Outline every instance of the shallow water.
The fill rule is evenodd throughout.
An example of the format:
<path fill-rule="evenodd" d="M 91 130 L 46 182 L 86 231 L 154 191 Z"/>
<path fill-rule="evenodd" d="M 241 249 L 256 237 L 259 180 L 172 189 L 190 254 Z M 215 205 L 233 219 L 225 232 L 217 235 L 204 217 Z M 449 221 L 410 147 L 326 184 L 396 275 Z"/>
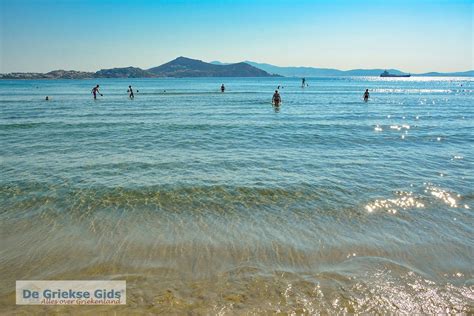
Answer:
<path fill-rule="evenodd" d="M 382 312 L 424 313 L 473 312 L 474 306 L 474 242 L 473 235 L 474 179 L 474 80 L 470 78 L 312 78 L 303 90 L 298 79 L 286 78 L 241 79 L 219 78 L 176 79 L 100 79 L 103 96 L 93 102 L 89 91 L 96 82 L 88 80 L 40 81 L 0 81 L 0 146 L 1 160 L 0 197 L 0 304 L 5 311 L 86 312 L 91 311 L 184 313 L 341 312 Z M 126 279 L 128 304 L 124 307 L 15 307 L 15 280 L 25 279 Z M 272 91 L 281 84 L 282 106 L 275 110 L 270 103 Z M 139 90 L 133 101 L 126 98 L 128 84 Z M 365 87 L 372 90 L 368 104 L 361 100 Z M 218 89 L 223 81 L 228 88 L 223 95 Z"/>

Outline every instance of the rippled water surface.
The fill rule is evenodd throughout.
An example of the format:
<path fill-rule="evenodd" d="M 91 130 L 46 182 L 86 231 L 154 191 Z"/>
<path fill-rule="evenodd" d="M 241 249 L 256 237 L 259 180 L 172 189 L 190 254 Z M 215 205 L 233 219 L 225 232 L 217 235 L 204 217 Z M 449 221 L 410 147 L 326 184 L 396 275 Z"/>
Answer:
<path fill-rule="evenodd" d="M 311 78 L 303 90 L 298 79 L 284 78 L 246 79 L 121 79 L 46 81 L 0 81 L 0 244 L 0 305 L 4 311 L 43 312 L 120 312 L 234 314 L 273 312 L 339 312 L 468 313 L 474 310 L 474 187 L 474 80 L 470 78 L 406 78 L 387 79 L 367 78 Z M 15 307 L 15 280 L 114 279 L 127 281 L 127 307 Z M 277 110 L 271 104 L 272 91 L 280 84 L 283 103 Z M 99 82 L 103 96 L 93 101 L 89 90 Z M 129 101 L 126 91 L 129 84 L 140 91 Z M 372 92 L 367 104 L 361 98 L 366 87 Z M 218 92 L 222 81 L 228 86 L 225 93 Z"/>

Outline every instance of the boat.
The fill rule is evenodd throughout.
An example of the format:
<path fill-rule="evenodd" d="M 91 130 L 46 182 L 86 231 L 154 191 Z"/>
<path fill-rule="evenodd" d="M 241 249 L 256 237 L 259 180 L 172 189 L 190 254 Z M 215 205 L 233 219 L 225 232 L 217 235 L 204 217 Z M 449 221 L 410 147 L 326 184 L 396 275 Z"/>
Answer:
<path fill-rule="evenodd" d="M 391 74 L 387 71 L 385 70 L 381 75 L 380 73 L 380 77 L 410 77 L 411 75 L 412 74 L 407 74 L 401 75 Z"/>

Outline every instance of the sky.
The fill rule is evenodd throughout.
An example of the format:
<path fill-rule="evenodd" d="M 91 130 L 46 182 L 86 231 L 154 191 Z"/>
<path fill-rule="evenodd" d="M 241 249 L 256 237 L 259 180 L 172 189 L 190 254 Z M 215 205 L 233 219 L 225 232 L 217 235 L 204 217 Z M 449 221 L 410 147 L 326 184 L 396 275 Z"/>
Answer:
<path fill-rule="evenodd" d="M 105 68 L 133 66 L 147 69 L 167 62 L 179 56 L 184 56 L 207 61 L 238 62 L 246 60 L 268 63 L 280 66 L 305 66 L 343 69 L 396 68 L 410 73 L 464 71 L 473 69 L 474 35 L 473 20 L 474 0 L 332 0 L 242 0 L 236 1 L 182 0 L 178 1 L 150 0 L 0 0 L 0 73 L 15 72 L 45 72 L 57 69 L 95 71 Z"/>

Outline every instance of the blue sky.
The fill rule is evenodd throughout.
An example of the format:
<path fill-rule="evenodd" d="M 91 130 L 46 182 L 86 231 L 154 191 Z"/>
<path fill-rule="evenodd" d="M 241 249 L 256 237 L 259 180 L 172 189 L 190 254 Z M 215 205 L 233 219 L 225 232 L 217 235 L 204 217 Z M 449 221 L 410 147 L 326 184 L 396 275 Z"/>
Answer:
<path fill-rule="evenodd" d="M 93 71 L 103 68 L 134 66 L 145 68 L 156 66 L 182 55 L 206 61 L 218 60 L 226 62 L 249 60 L 285 66 L 307 66 L 344 69 L 363 68 L 396 68 L 413 73 L 428 71 L 460 71 L 473 69 L 473 12 L 474 0 L 402 0 L 394 1 L 356 0 L 312 1 L 284 0 L 197 1 L 97 0 L 0 0 L 0 53 L 0 72 L 23 71 L 49 71 L 55 69 L 69 69 Z"/>

